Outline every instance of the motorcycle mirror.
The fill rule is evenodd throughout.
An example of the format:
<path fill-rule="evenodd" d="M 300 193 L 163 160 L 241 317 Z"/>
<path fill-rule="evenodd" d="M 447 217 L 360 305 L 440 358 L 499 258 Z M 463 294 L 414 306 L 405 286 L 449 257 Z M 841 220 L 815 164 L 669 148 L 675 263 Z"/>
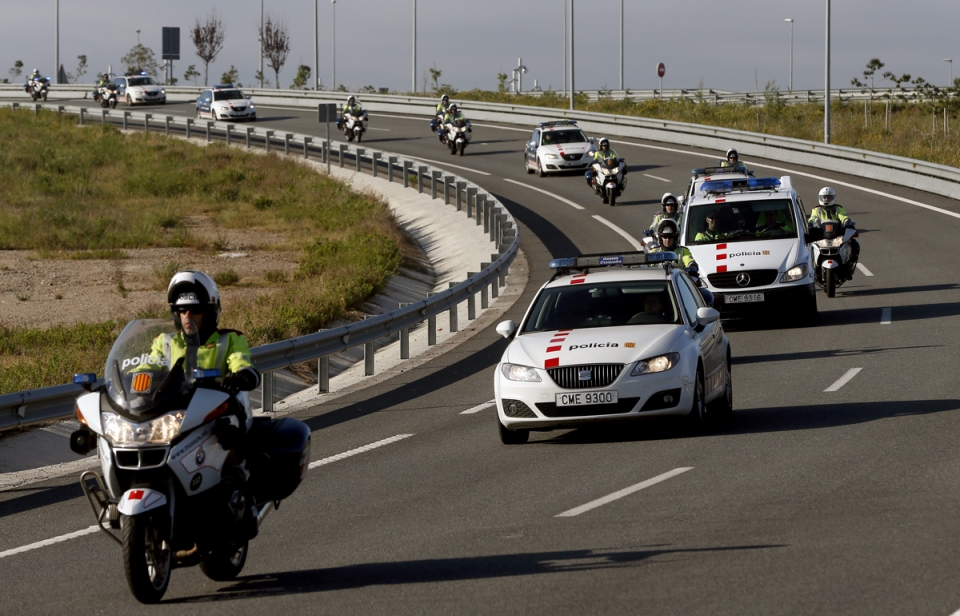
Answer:
<path fill-rule="evenodd" d="M 79 373 L 74 375 L 73 379 L 73 383 L 82 385 L 85 384 L 90 384 L 95 382 L 97 378 L 95 373 Z"/>

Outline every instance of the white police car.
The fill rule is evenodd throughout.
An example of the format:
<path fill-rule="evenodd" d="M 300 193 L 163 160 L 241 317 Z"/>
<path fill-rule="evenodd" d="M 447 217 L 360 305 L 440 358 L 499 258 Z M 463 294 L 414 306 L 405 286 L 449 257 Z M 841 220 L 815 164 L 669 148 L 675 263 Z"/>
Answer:
<path fill-rule="evenodd" d="M 231 84 L 220 84 L 204 90 L 197 100 L 197 118 L 209 118 L 215 120 L 256 120 L 256 106 L 249 98 L 245 96 L 240 89 Z"/>
<path fill-rule="evenodd" d="M 505 445 L 527 442 L 530 430 L 551 430 L 596 421 L 667 416 L 690 416 L 697 424 L 712 416 L 723 417 L 732 411 L 731 351 L 716 310 L 708 306 L 689 275 L 676 265 L 676 253 L 636 253 L 589 255 L 551 261 L 556 273 L 539 291 L 518 327 L 512 320 L 500 323 L 496 330 L 511 341 L 497 366 L 494 381 L 500 439 Z"/>
<path fill-rule="evenodd" d="M 538 172 L 541 177 L 549 173 L 587 169 L 591 162 L 595 148 L 592 142 L 577 125 L 574 120 L 539 122 L 528 140 L 525 150 L 525 167 L 528 173 Z"/>
<path fill-rule="evenodd" d="M 166 93 L 164 88 L 145 72 L 138 74 L 129 74 L 113 79 L 113 83 L 117 89 L 118 99 L 124 101 L 129 105 L 154 103 L 165 104 L 166 100 Z"/>
<path fill-rule="evenodd" d="M 814 323 L 818 315 L 810 245 L 811 239 L 807 233 L 807 215 L 789 176 L 778 178 L 756 178 L 741 175 L 722 179 L 710 175 L 700 184 L 686 206 L 680 243 L 688 248 L 699 265 L 700 274 L 715 297 L 715 306 L 723 312 L 762 313 L 769 315 L 789 315 L 789 322 Z"/>

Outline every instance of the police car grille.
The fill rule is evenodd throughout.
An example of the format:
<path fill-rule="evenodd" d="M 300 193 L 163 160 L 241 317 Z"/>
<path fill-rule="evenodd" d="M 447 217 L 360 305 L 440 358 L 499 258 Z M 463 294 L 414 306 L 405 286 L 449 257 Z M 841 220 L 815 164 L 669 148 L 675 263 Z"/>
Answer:
<path fill-rule="evenodd" d="M 609 385 L 617 378 L 624 368 L 624 364 L 597 364 L 593 365 L 567 366 L 548 369 L 548 374 L 559 387 L 569 389 L 604 387 Z M 590 370 L 591 376 L 590 380 L 580 380 L 580 372 Z"/>
<path fill-rule="evenodd" d="M 564 160 L 569 161 L 576 161 L 581 159 L 582 158 L 582 154 L 563 154 L 562 156 Z"/>
<path fill-rule="evenodd" d="M 764 286 L 771 284 L 776 280 L 778 274 L 778 270 L 742 270 L 730 272 L 716 273 L 708 275 L 708 279 L 712 286 L 716 288 L 732 288 L 734 289 Z M 747 274 L 750 278 L 749 282 L 745 285 L 738 284 L 737 277 L 741 274 Z"/>

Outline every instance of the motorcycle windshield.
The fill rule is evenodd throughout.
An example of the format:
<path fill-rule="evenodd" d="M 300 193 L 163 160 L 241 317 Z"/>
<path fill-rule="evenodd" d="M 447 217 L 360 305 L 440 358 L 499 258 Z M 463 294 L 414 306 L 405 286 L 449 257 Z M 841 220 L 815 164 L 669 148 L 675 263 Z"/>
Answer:
<path fill-rule="evenodd" d="M 173 345 L 166 343 L 173 340 L 175 332 L 171 321 L 164 319 L 132 320 L 123 330 L 111 349 L 104 370 L 107 392 L 113 407 L 141 418 L 155 410 L 164 411 L 160 407 L 172 397 L 183 393 L 188 382 L 184 374 L 191 374 L 196 364 L 196 346 L 188 346 L 186 354 L 178 357 Z M 175 356 L 172 363 L 170 355 Z"/>

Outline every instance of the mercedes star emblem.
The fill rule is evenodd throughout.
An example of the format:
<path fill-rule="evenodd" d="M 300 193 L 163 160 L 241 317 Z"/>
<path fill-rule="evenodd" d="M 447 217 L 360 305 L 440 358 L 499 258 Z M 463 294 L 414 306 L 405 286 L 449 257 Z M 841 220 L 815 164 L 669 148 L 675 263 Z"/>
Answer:
<path fill-rule="evenodd" d="M 740 272 L 736 277 L 736 281 L 739 286 L 744 287 L 749 285 L 751 280 L 750 275 L 744 272 Z"/>

